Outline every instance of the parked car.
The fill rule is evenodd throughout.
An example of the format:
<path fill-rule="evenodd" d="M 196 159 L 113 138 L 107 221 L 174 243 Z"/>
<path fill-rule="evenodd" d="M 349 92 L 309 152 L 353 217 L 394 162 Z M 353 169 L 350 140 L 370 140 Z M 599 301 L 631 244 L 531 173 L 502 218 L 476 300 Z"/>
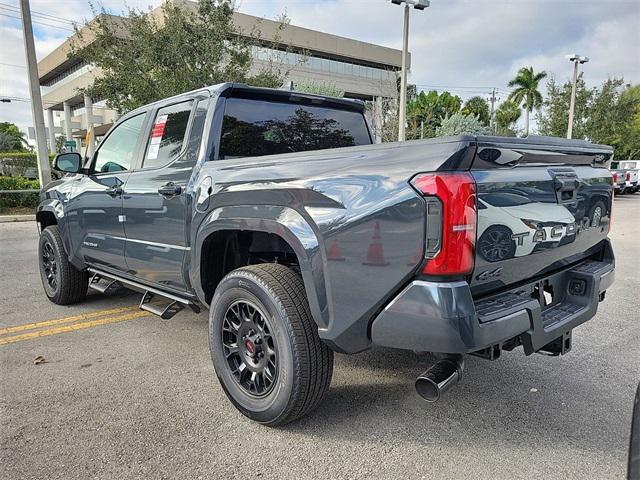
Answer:
<path fill-rule="evenodd" d="M 478 241 L 477 248 L 480 255 L 489 262 L 501 261 L 516 256 L 525 256 L 530 254 L 537 248 L 549 247 L 560 242 L 569 235 L 573 237 L 575 233 L 575 218 L 567 208 L 556 203 L 533 202 L 528 196 L 499 191 L 480 195 L 477 200 L 478 218 L 478 227 L 477 231 Z"/>
<path fill-rule="evenodd" d="M 640 189 L 639 182 L 639 171 L 634 169 L 634 170 L 628 169 L 625 173 L 625 183 L 626 193 L 635 193 Z"/>
<path fill-rule="evenodd" d="M 416 379 L 416 390 L 425 400 L 435 401 L 462 377 L 465 353 L 496 360 L 503 351 L 522 346 L 526 355 L 538 352 L 561 356 L 572 348 L 572 330 L 594 316 L 614 278 L 614 256 L 608 236 L 613 195 L 611 176 L 606 166 L 613 149 L 583 141 L 543 137 L 514 138 L 462 136 L 373 145 L 362 102 L 279 90 L 224 84 L 172 97 L 134 110 L 118 121 L 86 162 L 76 153 L 58 154 L 53 167 L 69 175 L 44 187 L 36 218 L 41 232 L 38 253 L 43 289 L 52 303 L 67 304 L 83 301 L 89 287 L 101 293 L 121 285 L 142 292 L 140 307 L 167 320 L 183 308 L 209 309 L 209 343 L 215 372 L 229 400 L 247 417 L 267 425 L 282 425 L 308 413 L 321 403 L 331 383 L 334 351 L 355 354 L 376 345 L 437 354 L 439 361 Z M 488 257 L 478 238 L 498 225 L 518 225 L 505 240 L 515 243 L 513 254 Z M 499 191 L 512 187 L 520 193 L 505 193 L 506 205 Z M 527 199 L 527 192 L 551 192 Z"/>
<path fill-rule="evenodd" d="M 616 195 L 623 195 L 627 191 L 626 184 L 626 176 L 627 170 L 612 170 L 611 173 L 612 174 L 614 191 Z"/>

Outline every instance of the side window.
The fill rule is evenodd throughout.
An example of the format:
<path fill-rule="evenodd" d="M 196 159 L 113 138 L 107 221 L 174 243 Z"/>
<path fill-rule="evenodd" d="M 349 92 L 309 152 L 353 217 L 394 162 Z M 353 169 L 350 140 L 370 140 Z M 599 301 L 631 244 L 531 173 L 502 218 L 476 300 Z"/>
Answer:
<path fill-rule="evenodd" d="M 157 112 L 147 146 L 145 158 L 143 164 L 143 168 L 154 168 L 161 167 L 170 163 L 177 158 L 183 149 L 188 123 L 192 109 L 193 101 L 187 101 L 161 108 Z"/>
<path fill-rule="evenodd" d="M 93 170 L 94 173 L 101 173 L 123 171 L 129 170 L 132 164 L 136 146 L 142 127 L 144 121 L 145 113 L 130 118 L 119 124 L 101 144 L 95 155 Z"/>

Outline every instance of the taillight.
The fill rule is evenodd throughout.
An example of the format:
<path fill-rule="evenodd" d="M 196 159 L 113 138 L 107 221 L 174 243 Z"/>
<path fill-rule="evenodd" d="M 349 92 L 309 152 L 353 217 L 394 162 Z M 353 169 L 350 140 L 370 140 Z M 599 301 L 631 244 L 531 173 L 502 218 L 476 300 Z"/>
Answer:
<path fill-rule="evenodd" d="M 626 172 L 626 181 L 630 181 L 631 180 L 631 176 L 630 172 Z"/>
<path fill-rule="evenodd" d="M 413 187 L 424 196 L 427 203 L 427 228 L 425 254 L 427 261 L 422 273 L 430 275 L 465 275 L 472 272 L 474 265 L 474 248 L 475 244 L 477 211 L 476 202 L 476 183 L 471 173 L 457 173 L 419 174 L 410 181 Z"/>
<path fill-rule="evenodd" d="M 612 175 L 613 182 L 614 186 L 617 182 L 617 173 L 614 172 Z"/>

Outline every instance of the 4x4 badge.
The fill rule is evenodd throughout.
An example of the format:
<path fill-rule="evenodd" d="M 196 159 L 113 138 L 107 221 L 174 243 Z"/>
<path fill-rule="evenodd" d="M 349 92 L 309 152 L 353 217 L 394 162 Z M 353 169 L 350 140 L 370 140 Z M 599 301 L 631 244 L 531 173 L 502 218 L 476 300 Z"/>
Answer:
<path fill-rule="evenodd" d="M 476 276 L 477 281 L 478 280 L 484 280 L 495 277 L 499 277 L 500 276 L 503 269 L 503 267 L 499 267 L 492 270 L 487 270 L 489 271 L 482 272 Z"/>

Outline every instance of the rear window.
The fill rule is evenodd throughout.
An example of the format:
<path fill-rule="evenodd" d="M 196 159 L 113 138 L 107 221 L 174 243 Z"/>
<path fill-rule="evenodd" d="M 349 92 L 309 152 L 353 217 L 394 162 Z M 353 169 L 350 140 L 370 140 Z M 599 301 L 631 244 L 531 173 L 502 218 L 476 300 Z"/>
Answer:
<path fill-rule="evenodd" d="M 220 159 L 287 153 L 370 144 L 371 139 L 362 113 L 323 107 L 237 98 L 229 98 L 226 103 L 221 140 Z"/>

